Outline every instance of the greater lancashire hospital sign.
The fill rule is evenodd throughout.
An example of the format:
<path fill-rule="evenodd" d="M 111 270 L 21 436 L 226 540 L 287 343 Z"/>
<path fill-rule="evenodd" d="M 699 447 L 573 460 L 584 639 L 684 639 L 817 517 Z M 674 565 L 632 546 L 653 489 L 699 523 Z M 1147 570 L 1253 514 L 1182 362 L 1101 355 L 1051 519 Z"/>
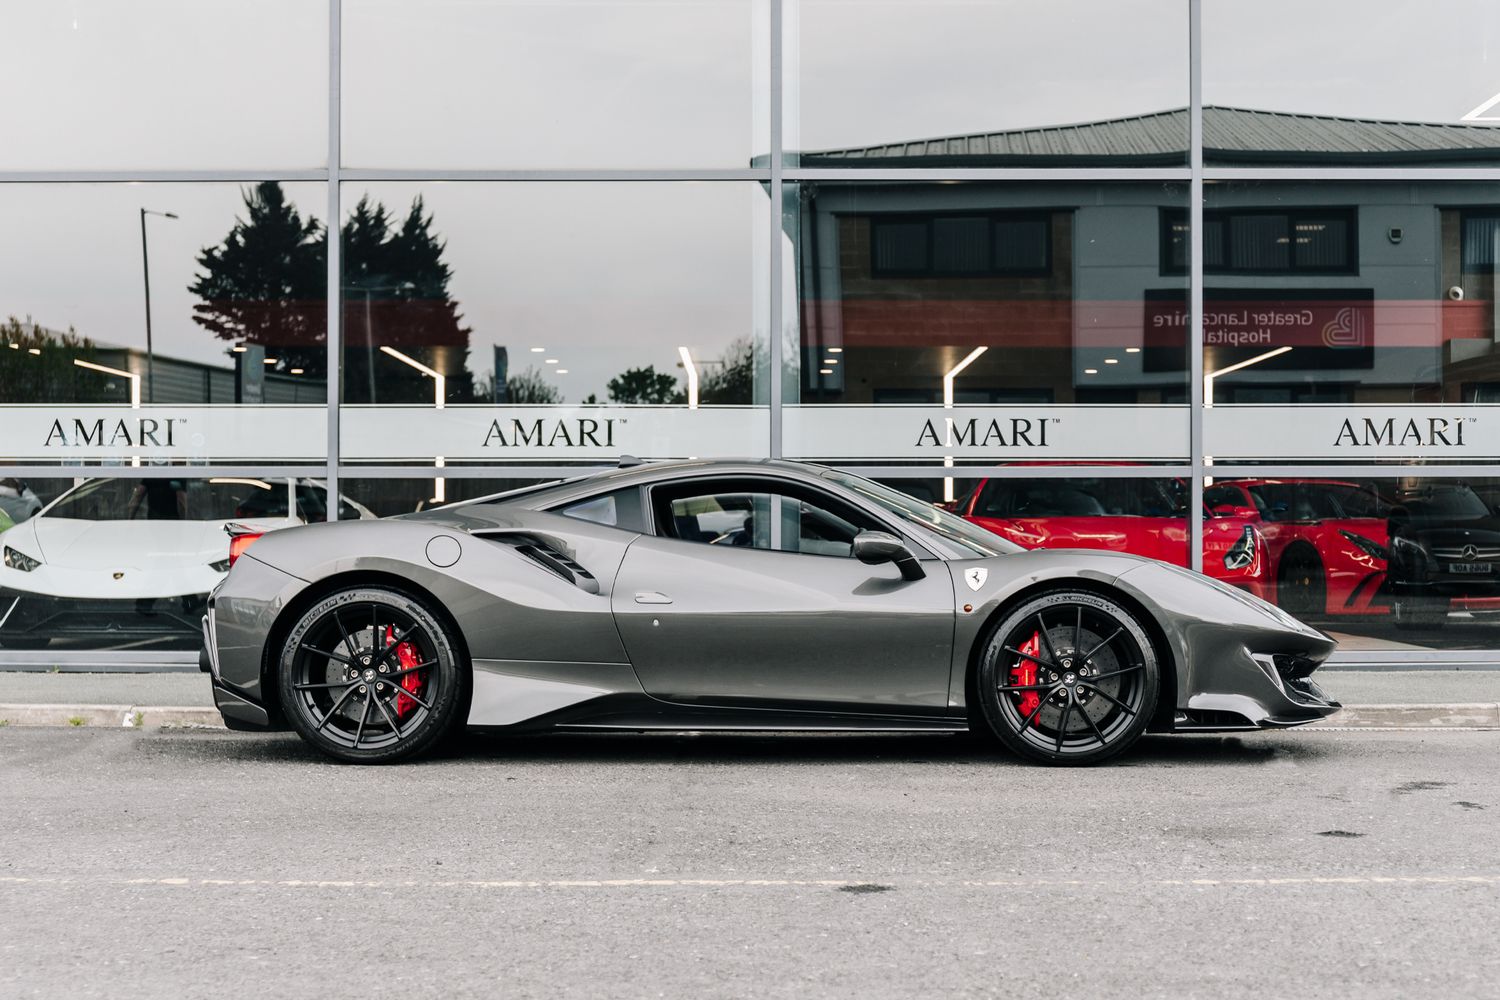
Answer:
<path fill-rule="evenodd" d="M 752 456 L 770 454 L 769 417 L 765 406 L 449 406 L 346 406 L 340 410 L 341 459 L 353 462 L 477 462 L 613 461 L 624 453 L 649 458 Z M 1182 405 L 963 405 L 786 405 L 782 411 L 784 455 L 821 461 L 1185 461 L 1189 454 L 1189 408 Z M 60 465 L 102 463 L 320 462 L 326 459 L 327 413 L 322 406 L 78 406 L 0 407 L 0 462 L 43 462 Z M 1204 452 L 1217 460 L 1418 459 L 1435 458 L 1488 461 L 1500 454 L 1500 407 L 1483 405 L 1218 405 L 1204 410 Z"/>

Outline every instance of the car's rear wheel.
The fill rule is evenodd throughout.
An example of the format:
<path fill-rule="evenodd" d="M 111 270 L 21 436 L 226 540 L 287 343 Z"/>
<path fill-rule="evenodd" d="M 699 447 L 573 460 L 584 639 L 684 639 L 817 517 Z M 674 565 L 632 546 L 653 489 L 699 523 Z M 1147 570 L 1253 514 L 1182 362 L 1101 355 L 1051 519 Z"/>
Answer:
<path fill-rule="evenodd" d="M 1321 561 L 1313 551 L 1300 545 L 1283 556 L 1278 569 L 1277 590 L 1277 602 L 1282 609 L 1298 617 L 1322 616 L 1326 613 L 1327 589 L 1325 572 Z"/>
<path fill-rule="evenodd" d="M 415 597 L 391 587 L 356 587 L 330 594 L 302 613 L 289 632 L 282 647 L 279 676 L 281 704 L 288 719 L 305 741 L 329 756 L 350 762 L 381 763 L 410 759 L 430 749 L 463 722 L 460 717 L 468 696 L 468 674 L 453 636 L 438 616 Z"/>
<path fill-rule="evenodd" d="M 1160 666 L 1153 646 L 1137 614 L 1102 594 L 1083 590 L 1058 590 L 1035 596 L 1007 612 L 990 632 L 979 659 L 975 691 L 986 723 L 1002 744 L 1028 759 L 1049 764 L 1095 764 L 1121 754 L 1143 734 L 1154 711 L 1160 686 Z"/>

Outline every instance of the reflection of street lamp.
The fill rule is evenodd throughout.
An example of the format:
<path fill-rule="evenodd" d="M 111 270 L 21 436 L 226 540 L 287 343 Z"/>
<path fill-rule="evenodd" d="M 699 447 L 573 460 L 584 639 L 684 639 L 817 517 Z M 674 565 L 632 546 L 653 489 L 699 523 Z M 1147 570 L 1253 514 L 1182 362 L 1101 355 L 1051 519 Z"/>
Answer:
<path fill-rule="evenodd" d="M 1283 346 L 1243 361 L 1206 373 L 1204 377 L 1204 409 L 1212 408 L 1214 404 L 1214 387 L 1216 378 L 1254 365 L 1289 352 L 1293 349 L 1289 346 Z M 1213 466 L 1213 457 L 1205 454 L 1203 462 L 1204 466 Z M 1205 480 L 1205 485 L 1211 485 L 1213 480 L 1209 478 Z"/>
<path fill-rule="evenodd" d="M 987 350 L 985 345 L 976 348 L 943 376 L 943 409 L 948 410 L 954 409 L 954 381 L 958 375 Z M 944 477 L 944 502 L 954 501 L 954 481 L 952 477 Z M 946 427 L 946 447 L 953 447 L 953 421 L 950 417 L 945 419 Z M 944 465 L 951 468 L 954 464 L 952 453 L 944 456 Z"/>
<path fill-rule="evenodd" d="M 150 210 L 141 207 L 139 211 L 141 228 L 146 328 L 147 394 L 148 401 L 154 402 L 154 376 L 149 274 L 149 263 L 147 245 L 146 215 L 155 215 L 174 220 L 179 219 L 175 213 Z"/>
<path fill-rule="evenodd" d="M 1214 382 L 1217 377 L 1249 367 L 1291 351 L 1291 347 L 1283 346 L 1246 360 L 1206 373 L 1204 377 L 1204 408 L 1212 408 L 1214 397 Z"/>
<path fill-rule="evenodd" d="M 134 373 L 109 367 L 81 359 L 75 358 L 72 362 L 77 366 L 124 378 L 129 380 L 131 405 L 132 409 L 140 409 L 141 402 L 140 376 Z"/>
<path fill-rule="evenodd" d="M 687 382 L 687 404 L 690 409 L 698 409 L 699 399 L 699 375 L 687 346 L 679 346 L 678 351 L 686 372 Z"/>
<path fill-rule="evenodd" d="M 435 387 L 434 408 L 440 410 L 445 408 L 445 376 L 388 345 L 381 345 L 380 351 L 434 379 Z M 445 494 L 445 479 L 437 476 L 434 480 L 434 489 L 433 502 L 444 502 Z M 445 466 L 444 456 L 435 456 L 434 464 L 437 469 Z"/>
<path fill-rule="evenodd" d="M 124 378 L 129 380 L 131 409 L 140 409 L 141 403 L 140 376 L 134 373 L 75 358 L 72 362 L 77 366 Z M 132 467 L 140 467 L 140 455 L 133 455 L 131 462 Z"/>

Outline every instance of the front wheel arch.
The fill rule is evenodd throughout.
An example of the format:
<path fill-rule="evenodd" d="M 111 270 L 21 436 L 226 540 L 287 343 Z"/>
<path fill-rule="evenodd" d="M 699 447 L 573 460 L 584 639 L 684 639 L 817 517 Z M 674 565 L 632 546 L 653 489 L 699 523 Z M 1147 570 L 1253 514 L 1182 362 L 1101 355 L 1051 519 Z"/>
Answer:
<path fill-rule="evenodd" d="M 376 586 L 404 592 L 417 599 L 442 621 L 449 631 L 457 650 L 460 669 L 472 673 L 472 661 L 464 634 L 447 608 L 432 592 L 407 578 L 380 571 L 358 570 L 338 574 L 318 580 L 296 594 L 280 612 L 268 633 L 262 649 L 261 666 L 261 689 L 265 708 L 272 723 L 283 729 L 291 725 L 282 713 L 279 674 L 281 650 L 287 636 L 306 610 L 334 592 L 361 586 Z M 467 717 L 467 705 L 462 712 Z"/>
<path fill-rule="evenodd" d="M 980 659 L 992 630 L 1016 607 L 1039 594 L 1060 589 L 1088 591 L 1119 603 L 1137 617 L 1151 642 L 1161 666 L 1157 704 L 1146 732 L 1171 732 L 1175 726 L 1179 664 L 1165 633 L 1156 617 L 1131 595 L 1116 587 L 1081 578 L 1059 577 L 1037 582 L 1017 591 L 995 607 L 982 623 L 967 654 L 965 682 L 965 712 L 971 732 L 984 733 L 986 725 L 977 698 L 977 676 Z"/>

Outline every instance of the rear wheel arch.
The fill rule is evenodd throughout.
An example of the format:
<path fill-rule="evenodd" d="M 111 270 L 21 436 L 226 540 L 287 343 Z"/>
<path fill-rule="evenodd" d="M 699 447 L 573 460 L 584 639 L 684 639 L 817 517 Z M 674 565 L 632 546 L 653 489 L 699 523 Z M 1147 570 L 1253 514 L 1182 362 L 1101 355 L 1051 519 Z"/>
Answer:
<path fill-rule="evenodd" d="M 982 732 L 985 724 L 980 712 L 976 685 L 980 660 L 993 632 L 1013 609 L 1041 594 L 1056 591 L 1088 591 L 1116 602 L 1136 616 L 1151 642 L 1161 668 L 1157 701 L 1147 732 L 1165 732 L 1173 730 L 1177 697 L 1179 662 L 1157 618 L 1129 593 L 1117 587 L 1090 580 L 1072 577 L 1058 577 L 1037 582 L 1015 592 L 993 609 L 977 632 L 966 658 L 965 709 L 971 731 Z"/>
<path fill-rule="evenodd" d="M 447 608 L 431 591 L 405 577 L 383 571 L 357 570 L 338 574 L 318 580 L 296 594 L 280 612 L 268 633 L 262 650 L 261 667 L 261 688 L 265 708 L 274 723 L 284 727 L 289 724 L 281 712 L 279 673 L 282 647 L 288 635 L 305 612 L 332 593 L 357 587 L 376 586 L 403 593 L 423 604 L 448 630 L 459 654 L 460 668 L 472 673 L 472 663 L 464 634 Z"/>

